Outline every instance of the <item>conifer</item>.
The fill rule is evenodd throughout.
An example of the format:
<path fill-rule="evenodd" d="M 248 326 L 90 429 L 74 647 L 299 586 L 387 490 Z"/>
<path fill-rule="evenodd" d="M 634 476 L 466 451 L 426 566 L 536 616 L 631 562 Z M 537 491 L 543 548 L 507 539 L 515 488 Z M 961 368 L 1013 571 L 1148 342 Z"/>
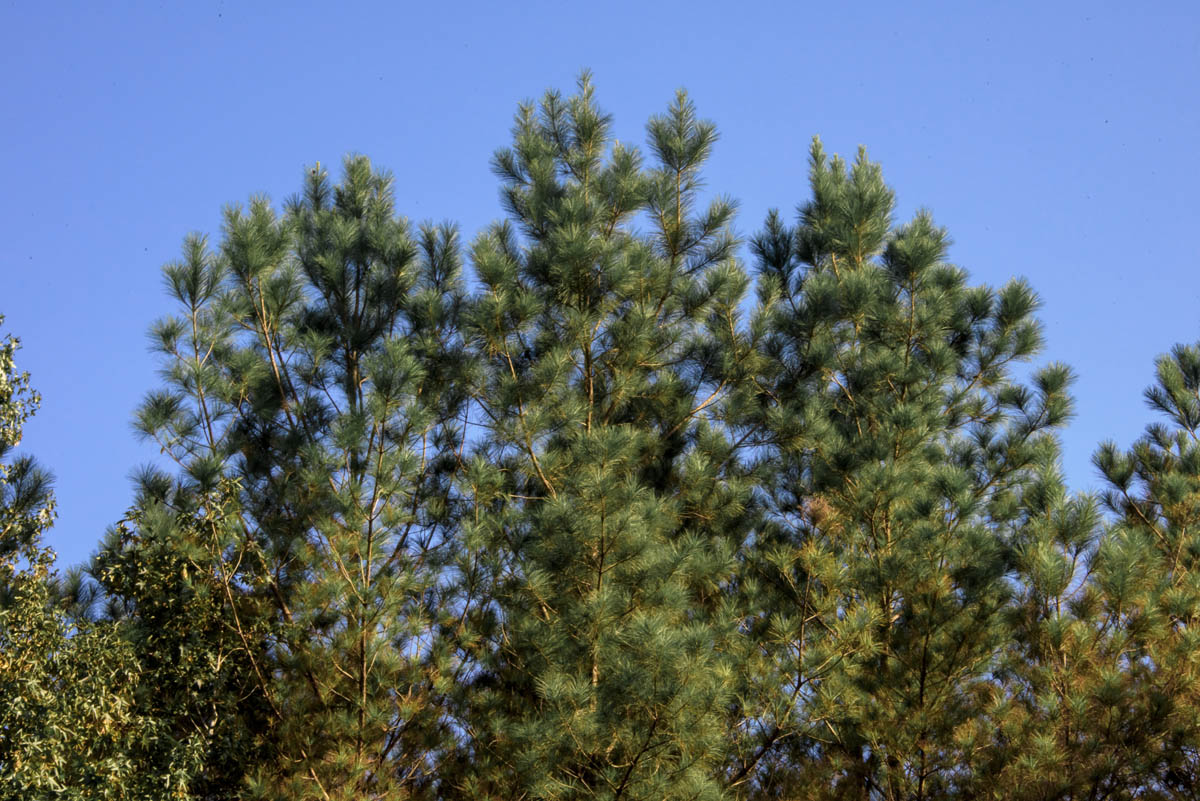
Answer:
<path fill-rule="evenodd" d="M 140 507 L 162 506 L 177 513 L 201 511 L 206 497 L 235 481 L 235 531 L 207 564 L 232 566 L 233 576 L 206 576 L 229 590 L 225 622 L 241 637 L 263 638 L 257 692 L 273 717 L 266 746 L 273 757 L 258 764 L 247 779 L 254 797 L 344 799 L 420 793 L 432 786 L 444 727 L 436 697 L 446 689 L 430 646 L 440 614 L 450 472 L 462 445 L 457 419 L 465 393 L 455 318 L 462 291 L 455 229 L 448 225 L 413 228 L 395 212 L 393 179 L 359 156 L 346 159 L 344 180 L 335 186 L 322 168 L 309 171 L 303 191 L 279 216 L 264 197 L 226 211 L 223 236 L 215 252 L 200 235 L 187 238 L 182 260 L 163 269 L 182 314 L 158 322 L 152 336 L 165 361 L 166 389 L 150 394 L 139 413 L 138 426 L 181 466 L 176 481 L 150 470 L 143 477 Z"/>
<path fill-rule="evenodd" d="M 720 198 L 700 207 L 701 168 L 717 135 L 682 93 L 647 129 L 656 164 L 647 168 L 638 150 L 611 141 L 610 118 L 598 109 L 586 74 L 570 99 L 552 92 L 517 113 L 513 145 L 494 159 L 512 221 L 497 224 L 474 244 L 471 257 L 483 287 L 469 314 L 468 334 L 483 363 L 476 399 L 485 428 L 465 479 L 476 512 L 463 530 L 472 558 L 491 564 L 494 605 L 479 666 L 470 725 L 479 768 L 462 787 L 465 797 L 572 799 L 718 799 L 725 709 L 731 688 L 731 668 L 716 649 L 732 625 L 721 597 L 731 578 L 746 492 L 723 479 L 732 449 L 718 415 L 724 374 L 738 357 L 738 306 L 747 280 L 733 258 L 732 203 Z M 637 215 L 644 215 L 649 232 L 637 232 Z"/>
<path fill-rule="evenodd" d="M 1009 635 L 1004 612 L 1010 596 L 1011 555 L 1022 492 L 1053 454 L 1053 431 L 1068 415 L 1067 368 L 1054 364 L 1035 373 L 1031 387 L 1017 382 L 1011 369 L 1036 354 L 1041 341 L 1033 292 L 1021 281 L 996 290 L 968 285 L 965 273 L 947 262 L 948 236 L 925 211 L 901 227 L 892 224 L 893 194 L 861 149 L 853 165 L 827 156 L 815 140 L 810 160 L 812 199 L 801 207 L 799 224 L 789 229 L 774 212 L 754 244 L 772 320 L 765 353 L 777 368 L 765 379 L 761 423 L 771 440 L 762 458 L 766 507 L 757 543 L 758 573 L 764 592 L 758 636 L 777 661 L 769 715 L 761 721 L 759 792 L 838 798 L 919 799 L 948 797 L 962 791 L 984 749 L 990 721 L 1007 703 L 993 678 Z"/>
<path fill-rule="evenodd" d="M 618 142 L 586 72 L 572 97 L 553 92 L 518 108 L 511 144 L 493 157 L 506 215 L 469 245 L 470 281 L 452 224 L 413 226 L 395 209 L 393 178 L 352 156 L 336 184 L 318 164 L 279 211 L 263 197 L 226 210 L 220 238 L 191 235 L 163 277 L 179 311 L 152 328 L 164 382 L 138 409 L 137 426 L 177 468 L 142 470 L 133 507 L 106 539 L 86 578 L 57 579 L 40 537 L 54 514 L 46 476 L 31 460 L 9 458 L 36 400 L 13 366 L 11 341 L 0 352 L 0 797 L 271 799 L 689 799 L 1185 799 L 1200 781 L 1197 611 L 1200 607 L 1200 344 L 1163 357 L 1148 402 L 1168 417 L 1125 452 L 1107 443 L 1094 458 L 1109 487 L 1100 499 L 1070 492 L 1061 471 L 1058 432 L 1072 412 L 1067 366 L 1033 366 L 1042 345 L 1037 296 L 1022 279 L 998 288 L 974 284 L 949 260 L 950 236 L 924 211 L 897 225 L 894 193 L 862 149 L 850 164 L 812 143 L 808 197 L 793 224 L 774 211 L 750 246 L 757 263 L 755 303 L 733 231 L 734 201 L 708 191 L 703 172 L 718 136 L 684 92 L 646 126 L 646 149 Z"/>
<path fill-rule="evenodd" d="M 1029 547 L 1022 553 L 1026 592 L 1020 609 L 1026 662 L 1019 672 L 1027 719 L 1005 743 L 1015 754 L 997 786 L 1010 788 L 1012 798 L 1193 799 L 1200 775 L 1200 634 L 1196 631 L 1200 604 L 1200 541 L 1195 532 L 1200 516 L 1200 448 L 1196 447 L 1200 418 L 1200 346 L 1179 346 L 1157 361 L 1157 383 L 1145 392 L 1149 405 L 1169 421 L 1149 425 L 1144 436 L 1125 452 L 1109 441 L 1098 449 L 1093 461 L 1108 485 L 1099 499 L 1111 516 L 1103 525 L 1077 501 L 1074 506 L 1052 496 L 1040 503 L 1045 512 L 1030 521 Z"/>

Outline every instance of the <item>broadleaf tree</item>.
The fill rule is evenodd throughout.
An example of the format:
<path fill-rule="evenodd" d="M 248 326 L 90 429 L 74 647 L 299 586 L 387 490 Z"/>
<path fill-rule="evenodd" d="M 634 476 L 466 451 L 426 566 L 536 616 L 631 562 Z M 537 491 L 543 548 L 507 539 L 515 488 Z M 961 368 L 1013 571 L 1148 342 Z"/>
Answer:
<path fill-rule="evenodd" d="M 203 738 L 173 737 L 162 719 L 141 705 L 139 691 L 140 666 L 137 649 L 115 625 L 72 615 L 64 607 L 53 552 L 42 540 L 56 513 L 49 474 L 28 455 L 13 455 L 22 440 L 23 425 L 38 408 L 40 396 L 30 388 L 28 373 L 17 372 L 14 357 L 20 341 L 8 336 L 0 344 L 0 799 L 16 801 L 67 800 L 138 801 L 174 797 L 190 798 L 191 779 L 199 768 Z"/>

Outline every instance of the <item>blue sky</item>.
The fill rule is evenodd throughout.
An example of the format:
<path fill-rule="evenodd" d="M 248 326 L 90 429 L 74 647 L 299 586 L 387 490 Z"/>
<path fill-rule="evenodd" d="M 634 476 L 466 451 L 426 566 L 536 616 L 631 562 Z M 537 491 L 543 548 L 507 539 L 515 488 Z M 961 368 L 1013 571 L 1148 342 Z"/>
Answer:
<path fill-rule="evenodd" d="M 1065 470 L 1078 490 L 1097 485 L 1089 454 L 1102 438 L 1128 444 L 1153 417 L 1140 398 L 1159 352 L 1200 338 L 1200 247 L 1195 231 L 1200 212 L 1200 7 L 1193 2 L 927 3 L 625 3 L 601 3 L 14 3 L 0 4 L 0 150 L 6 157 L 4 191 L 0 192 L 0 315 L 25 344 L 18 358 L 46 399 L 23 444 L 57 474 L 60 521 L 48 538 L 66 564 L 83 560 L 130 502 L 129 471 L 157 454 L 131 434 L 131 413 L 158 378 L 144 332 L 154 319 L 171 311 L 158 274 L 189 231 L 218 232 L 221 206 L 262 192 L 280 201 L 299 187 L 303 166 L 358 151 L 396 174 L 399 208 L 413 219 L 456 219 L 468 238 L 502 212 L 488 158 L 506 142 L 515 104 L 553 87 L 569 90 L 582 67 L 593 70 L 600 104 L 615 115 L 617 138 L 642 143 L 644 122 L 684 86 L 722 133 L 708 172 L 708 187 L 740 200 L 739 232 L 750 236 L 772 206 L 791 213 L 807 196 L 805 155 L 811 135 L 821 134 L 828 150 L 850 155 L 863 143 L 897 191 L 901 218 L 927 206 L 955 240 L 950 256 L 980 283 L 1027 276 L 1044 300 L 1049 359 L 1066 361 L 1077 370 L 1077 417 L 1065 435 Z"/>

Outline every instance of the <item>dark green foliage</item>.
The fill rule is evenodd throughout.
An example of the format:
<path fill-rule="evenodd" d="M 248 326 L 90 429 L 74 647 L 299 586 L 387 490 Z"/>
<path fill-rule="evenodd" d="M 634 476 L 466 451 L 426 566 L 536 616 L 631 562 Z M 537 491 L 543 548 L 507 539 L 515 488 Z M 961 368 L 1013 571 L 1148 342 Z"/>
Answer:
<path fill-rule="evenodd" d="M 153 326 L 164 382 L 137 411 L 137 426 L 178 469 L 143 469 L 129 517 L 114 527 L 88 570 L 58 577 L 40 537 L 54 516 L 48 476 L 30 458 L 11 455 L 37 399 L 13 365 L 14 341 L 0 344 L 0 798 L 655 800 L 1196 799 L 1200 763 L 1200 344 L 1163 356 L 1147 402 L 1166 417 L 1126 451 L 1105 443 L 1094 459 L 1108 486 L 1100 498 L 1070 493 L 1060 472 L 1058 433 L 1071 414 L 1068 367 L 1033 364 L 1042 345 L 1037 296 L 1024 281 L 977 287 L 949 259 L 950 236 L 925 211 L 898 225 L 892 191 L 863 150 L 851 164 L 811 145 L 810 193 L 793 224 L 774 211 L 750 243 L 755 275 L 740 265 L 732 199 L 710 194 L 702 172 L 718 137 L 683 92 L 646 126 L 646 151 L 616 142 L 586 74 L 570 98 L 554 92 L 518 109 L 511 144 L 493 157 L 506 214 L 462 251 L 453 225 L 411 226 L 394 206 L 393 179 L 351 156 L 336 184 L 318 164 L 280 211 L 261 198 L 228 210 L 219 240 L 193 235 L 163 277 L 179 312 Z"/>
<path fill-rule="evenodd" d="M 721 346 L 738 344 L 737 306 L 747 281 L 734 261 L 727 225 L 733 208 L 723 199 L 697 211 L 699 170 L 716 136 L 711 125 L 698 119 L 684 94 L 647 128 L 658 165 L 644 168 L 639 152 L 609 142 L 608 118 L 596 109 L 587 78 L 568 101 L 552 93 L 517 116 L 513 149 L 498 152 L 495 163 L 513 219 L 477 239 L 472 257 L 484 286 L 469 315 L 467 333 L 480 358 L 481 384 L 476 400 L 483 413 L 485 432 L 464 480 L 478 519 L 463 528 L 471 561 L 487 565 L 493 607 L 482 618 L 484 643 L 468 720 L 482 759 L 461 790 L 469 797 L 608 798 L 719 798 L 717 775 L 732 670 L 715 648 L 733 624 L 720 595 L 733 577 L 734 551 L 745 531 L 737 515 L 747 498 L 737 486 L 720 484 L 731 453 L 716 415 L 727 369 Z M 640 211 L 649 218 L 650 234 L 638 234 L 632 223 Z"/>
<path fill-rule="evenodd" d="M 461 294 L 455 230 L 447 225 L 413 231 L 392 207 L 392 181 L 362 158 L 350 158 L 338 186 L 318 167 L 281 218 L 262 200 L 227 210 L 224 237 L 215 253 L 200 236 L 186 241 L 183 260 L 164 271 L 184 315 L 157 323 L 155 340 L 167 360 L 168 388 L 147 398 L 138 423 L 182 468 L 177 482 L 150 471 L 143 477 L 141 506 L 168 514 L 200 515 L 207 522 L 173 547 L 195 549 L 207 583 L 240 657 L 257 677 L 252 696 L 270 722 L 260 736 L 263 755 L 244 777 L 253 796 L 343 798 L 420 791 L 434 782 L 437 753 L 446 734 L 436 698 L 446 690 L 440 675 L 450 670 L 430 647 L 437 626 L 450 612 L 443 569 L 451 549 L 446 530 L 451 471 L 463 446 L 459 417 L 466 394 L 456 316 Z M 212 520 L 212 498 L 233 480 L 237 489 L 219 520 Z M 129 587 L 111 589 L 128 598 Z"/>
<path fill-rule="evenodd" d="M 799 226 L 790 230 L 773 214 L 755 244 L 768 323 L 763 405 L 757 415 L 767 440 L 761 471 L 765 503 L 757 544 L 749 566 L 762 592 L 755 634 L 775 660 L 765 668 L 760 743 L 737 772 L 756 771 L 760 792 L 795 792 L 809 797 L 934 798 L 966 792 L 994 718 L 1005 716 L 1008 699 L 995 677 L 1010 634 L 1004 617 L 1022 496 L 1056 455 L 1051 432 L 1069 412 L 1066 368 L 1054 365 L 1034 375 L 1032 388 L 1015 383 L 1009 368 L 1034 354 L 1040 341 L 1032 292 L 1020 282 L 997 291 L 967 285 L 964 273 L 946 262 L 947 235 L 923 212 L 907 225 L 892 227 L 892 193 L 862 151 L 849 167 L 814 143 L 811 158 L 813 199 L 801 208 Z"/>

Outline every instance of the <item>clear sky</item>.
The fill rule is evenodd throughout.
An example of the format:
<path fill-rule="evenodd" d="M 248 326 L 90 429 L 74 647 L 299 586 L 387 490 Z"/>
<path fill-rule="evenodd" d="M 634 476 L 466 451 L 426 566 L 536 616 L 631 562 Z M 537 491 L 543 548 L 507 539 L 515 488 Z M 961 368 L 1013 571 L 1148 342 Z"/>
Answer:
<path fill-rule="evenodd" d="M 279 201 L 299 188 L 304 166 L 362 152 L 396 175 L 399 208 L 412 219 L 456 219 L 468 238 L 501 213 L 489 156 L 506 142 L 516 104 L 551 87 L 570 90 L 581 67 L 593 69 L 600 105 L 615 115 L 618 138 L 642 143 L 644 122 L 684 86 L 722 134 L 708 173 L 709 188 L 740 199 L 739 232 L 752 235 L 771 206 L 791 214 L 807 195 L 805 158 L 811 135 L 821 134 L 828 150 L 850 155 L 863 143 L 897 191 L 901 218 L 927 206 L 955 240 L 950 256 L 978 281 L 996 284 L 1024 275 L 1042 295 L 1050 358 L 1076 368 L 1078 415 L 1065 436 L 1065 468 L 1075 488 L 1097 485 L 1089 454 L 1102 438 L 1128 444 L 1152 418 L 1141 398 L 1157 354 L 1200 337 L 1200 248 L 1195 232 L 1200 212 L 1200 4 L 1182 2 L 826 3 L 609 2 L 297 3 L 104 3 L 4 2 L 0 7 L 0 151 L 6 159 L 0 202 L 0 313 L 25 345 L 17 357 L 45 398 L 23 445 L 56 473 L 60 520 L 48 538 L 66 564 L 83 560 L 132 499 L 127 474 L 157 452 L 134 437 L 129 420 L 140 399 L 158 380 L 144 333 L 154 319 L 171 311 L 158 274 L 189 231 L 218 232 L 221 206 L 262 192 Z"/>

